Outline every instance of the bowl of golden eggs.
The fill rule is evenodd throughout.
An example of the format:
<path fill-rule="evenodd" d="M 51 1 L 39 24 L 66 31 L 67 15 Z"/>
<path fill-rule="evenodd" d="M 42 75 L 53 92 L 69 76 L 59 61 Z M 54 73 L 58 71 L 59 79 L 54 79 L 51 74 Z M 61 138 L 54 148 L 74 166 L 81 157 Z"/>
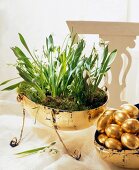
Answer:
<path fill-rule="evenodd" d="M 117 166 L 125 168 L 135 168 L 139 169 L 139 111 L 137 107 L 133 105 L 129 104 L 122 104 L 119 109 L 108 109 L 102 114 L 98 120 L 97 125 L 97 130 L 95 134 L 95 138 L 94 142 L 97 150 L 101 158 L 116 165 Z"/>

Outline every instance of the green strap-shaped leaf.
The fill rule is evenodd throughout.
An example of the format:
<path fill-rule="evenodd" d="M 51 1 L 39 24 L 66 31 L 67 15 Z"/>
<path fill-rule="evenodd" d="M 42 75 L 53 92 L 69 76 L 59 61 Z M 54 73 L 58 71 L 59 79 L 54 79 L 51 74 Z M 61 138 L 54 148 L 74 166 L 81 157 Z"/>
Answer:
<path fill-rule="evenodd" d="M 109 54 L 111 55 L 109 55 L 104 63 L 101 71 L 104 72 L 105 72 L 105 71 L 109 65 L 113 62 L 116 56 L 117 50 L 114 50 L 114 51 Z"/>
<path fill-rule="evenodd" d="M 99 77 L 96 82 L 96 86 L 95 84 L 96 87 L 94 88 L 98 87 L 98 86 L 100 83 L 103 77 L 110 68 L 109 65 L 110 67 L 110 65 L 114 60 L 116 56 L 117 50 L 113 50 L 115 51 L 111 52 L 109 56 L 105 58 L 105 61 L 103 63 L 101 71 L 100 69 Z"/>
<path fill-rule="evenodd" d="M 37 152 L 42 150 L 46 148 L 47 147 L 42 147 L 34 149 L 21 152 L 16 154 L 17 155 L 29 155 Z"/>
<path fill-rule="evenodd" d="M 32 58 L 37 65 L 38 65 L 38 63 L 36 59 L 34 57 L 30 51 L 24 38 L 22 35 L 22 34 L 19 33 L 19 37 L 21 42 L 26 49 L 29 53 Z"/>
<path fill-rule="evenodd" d="M 1 90 L 4 91 L 8 91 L 12 90 L 16 88 L 20 85 L 21 82 L 14 84 L 7 87 Z"/>
<path fill-rule="evenodd" d="M 46 47 L 48 51 L 49 46 L 48 42 L 48 38 L 46 36 Z"/>
<path fill-rule="evenodd" d="M 30 51 L 24 38 L 22 35 L 22 34 L 19 33 L 19 37 L 21 42 L 26 49 L 29 53 L 32 57 L 32 55 Z"/>
<path fill-rule="evenodd" d="M 31 63 L 24 53 L 23 53 L 21 49 L 17 47 L 13 47 L 12 49 L 15 55 L 18 59 L 18 60 L 22 61 L 25 65 L 27 67 L 28 67 L 32 68 L 32 64 Z"/>
<path fill-rule="evenodd" d="M 21 152 L 17 153 L 16 154 L 16 155 L 21 156 L 26 156 L 37 153 L 37 152 L 45 149 L 45 148 L 49 148 L 57 143 L 55 142 L 51 143 L 50 145 L 46 146 L 33 149 Z"/>
<path fill-rule="evenodd" d="M 16 68 L 18 70 L 19 74 L 24 80 L 28 82 L 32 82 L 32 77 L 29 75 L 30 74 L 25 71 L 21 69 L 23 68 L 20 68 L 18 65 Z"/>
<path fill-rule="evenodd" d="M 16 79 L 21 78 L 19 77 L 11 79 L 5 81 L 1 83 L 0 82 L 0 86 L 7 84 L 7 83 Z"/>
<path fill-rule="evenodd" d="M 117 54 L 117 50 L 115 50 L 111 52 L 109 56 L 109 64 L 110 66 L 113 62 Z"/>

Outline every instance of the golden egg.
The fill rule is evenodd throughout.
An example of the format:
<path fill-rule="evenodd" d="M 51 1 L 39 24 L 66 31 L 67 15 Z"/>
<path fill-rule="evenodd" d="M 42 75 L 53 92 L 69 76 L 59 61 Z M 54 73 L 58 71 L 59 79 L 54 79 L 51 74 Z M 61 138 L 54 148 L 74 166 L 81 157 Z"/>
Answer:
<path fill-rule="evenodd" d="M 110 108 L 106 110 L 103 114 L 104 115 L 112 115 L 116 110 L 117 109 Z"/>
<path fill-rule="evenodd" d="M 113 138 L 115 138 L 120 139 L 120 138 L 122 134 L 122 129 L 119 125 L 115 124 L 110 124 L 106 127 L 105 131 L 108 137 Z"/>
<path fill-rule="evenodd" d="M 105 127 L 113 121 L 113 114 L 115 110 L 106 110 L 98 120 L 97 125 L 97 130 L 101 132 L 102 133 L 104 133 L 105 129 Z"/>
<path fill-rule="evenodd" d="M 119 125 L 120 125 L 127 119 L 131 117 L 127 114 L 127 113 L 122 110 L 118 110 L 114 112 L 113 115 L 115 122 Z"/>
<path fill-rule="evenodd" d="M 101 134 L 98 136 L 98 140 L 101 144 L 105 144 L 105 140 L 109 137 L 105 134 Z"/>
<path fill-rule="evenodd" d="M 124 121 L 121 127 L 122 127 L 122 128 L 125 132 L 132 133 L 139 133 L 139 121 L 135 119 L 128 119 Z"/>
<path fill-rule="evenodd" d="M 129 104 L 124 104 L 122 105 L 121 105 L 120 109 L 121 109 L 127 113 L 131 118 L 137 118 L 139 114 L 138 108 L 136 106 Z"/>
<path fill-rule="evenodd" d="M 136 135 L 128 133 L 123 133 L 121 137 L 121 141 L 124 146 L 130 149 L 137 149 L 139 146 L 139 139 Z"/>
<path fill-rule="evenodd" d="M 120 141 L 116 139 L 112 138 L 107 138 L 105 142 L 105 146 L 110 149 L 118 150 L 122 150 L 122 145 Z"/>

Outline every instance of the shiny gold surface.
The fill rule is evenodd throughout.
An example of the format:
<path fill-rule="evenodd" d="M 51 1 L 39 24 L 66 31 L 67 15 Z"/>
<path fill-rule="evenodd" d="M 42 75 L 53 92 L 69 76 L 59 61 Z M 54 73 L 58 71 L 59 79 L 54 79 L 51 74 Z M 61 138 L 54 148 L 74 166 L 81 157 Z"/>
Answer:
<path fill-rule="evenodd" d="M 114 112 L 113 115 L 115 122 L 119 125 L 120 125 L 127 119 L 131 117 L 125 112 L 121 110 L 118 110 Z"/>
<path fill-rule="evenodd" d="M 53 127 L 54 124 L 56 128 L 60 130 L 78 130 L 82 129 L 87 128 L 93 125 L 95 121 L 101 113 L 102 114 L 106 109 L 106 103 L 103 105 L 95 109 L 90 110 L 78 111 L 69 112 L 56 109 L 49 108 L 45 106 L 38 104 L 35 103 L 28 99 L 27 97 L 23 96 L 21 102 L 26 111 L 32 116 L 39 122 L 50 127 Z M 54 113 L 53 116 L 52 118 L 52 113 Z"/>
<path fill-rule="evenodd" d="M 106 110 L 103 114 L 104 115 L 112 115 L 116 110 L 117 109 L 110 108 Z"/>
<path fill-rule="evenodd" d="M 131 118 L 137 118 L 139 113 L 138 108 L 136 106 L 129 104 L 124 104 L 122 105 L 121 105 L 120 109 L 121 109 L 127 113 Z"/>
<path fill-rule="evenodd" d="M 105 129 L 106 135 L 111 138 L 121 139 L 120 138 L 121 136 L 123 132 L 122 133 L 122 129 L 119 125 L 115 124 L 111 124 L 107 125 L 107 127 Z"/>
<path fill-rule="evenodd" d="M 101 144 L 105 144 L 105 142 L 108 137 L 106 134 L 100 134 L 98 137 L 98 139 Z"/>
<path fill-rule="evenodd" d="M 123 133 L 121 137 L 121 141 L 123 145 L 129 149 L 137 149 L 139 146 L 139 138 L 133 134 L 127 133 Z"/>
<path fill-rule="evenodd" d="M 103 137 L 100 138 L 102 132 L 99 127 L 95 134 L 95 144 L 96 148 L 99 153 L 100 157 L 104 158 L 103 159 L 116 165 L 123 168 L 134 168 L 139 169 L 139 122 L 136 117 L 139 117 L 138 108 L 130 104 L 125 104 L 121 106 L 121 110 L 117 110 L 111 115 L 113 115 L 113 119 L 110 124 L 105 123 L 104 125 L 103 123 L 103 129 L 105 129 L 105 132 L 108 137 L 109 138 L 105 137 L 103 140 Z M 102 115 L 99 119 L 100 121 L 105 120 L 106 118 L 103 113 L 103 118 Z M 102 138 L 102 141 L 105 140 L 105 143 L 102 143 L 100 139 Z M 101 124 L 101 122 L 98 123 Z"/>
<path fill-rule="evenodd" d="M 122 127 L 122 128 L 125 132 L 132 133 L 139 133 L 139 121 L 135 119 L 129 119 L 125 120 L 121 127 Z"/>
<path fill-rule="evenodd" d="M 96 132 L 95 136 L 95 140 L 94 142 L 96 149 L 97 150 L 100 157 L 104 160 L 111 163 L 115 164 L 117 166 L 124 168 L 134 168 L 139 169 L 139 149 L 133 150 L 126 150 L 118 151 L 116 150 L 108 149 L 98 143 L 96 139 L 97 135 L 96 136 L 97 132 Z"/>
<path fill-rule="evenodd" d="M 122 149 L 122 145 L 120 141 L 116 139 L 112 138 L 107 138 L 105 141 L 105 146 L 109 149 L 123 150 Z"/>
<path fill-rule="evenodd" d="M 105 128 L 108 124 L 112 123 L 113 119 L 113 114 L 115 110 L 113 109 L 109 109 L 111 110 L 107 110 L 102 114 L 104 115 L 100 115 L 102 116 L 98 119 L 97 126 L 97 130 L 101 132 L 102 133 L 104 133 L 105 129 Z"/>

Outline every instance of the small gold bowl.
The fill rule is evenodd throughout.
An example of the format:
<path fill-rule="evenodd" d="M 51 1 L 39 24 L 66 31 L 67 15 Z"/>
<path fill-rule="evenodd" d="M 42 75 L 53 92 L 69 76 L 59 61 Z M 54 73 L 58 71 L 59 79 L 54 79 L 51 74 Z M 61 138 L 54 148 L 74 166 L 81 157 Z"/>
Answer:
<path fill-rule="evenodd" d="M 120 151 L 116 150 L 108 149 L 104 146 L 99 143 L 98 139 L 97 139 L 99 134 L 100 134 L 97 130 L 95 133 L 95 138 L 94 142 L 96 149 L 97 150 L 99 155 L 102 159 L 115 165 L 119 167 L 126 168 L 139 169 L 139 149 L 131 150 L 122 150 Z"/>

